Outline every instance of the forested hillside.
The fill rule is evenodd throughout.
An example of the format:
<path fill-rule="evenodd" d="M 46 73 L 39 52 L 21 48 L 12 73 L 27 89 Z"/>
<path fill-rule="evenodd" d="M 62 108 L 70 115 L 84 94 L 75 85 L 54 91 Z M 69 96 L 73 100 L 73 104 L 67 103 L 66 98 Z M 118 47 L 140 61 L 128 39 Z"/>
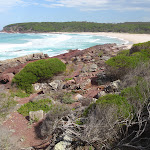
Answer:
<path fill-rule="evenodd" d="M 3 28 L 3 31 L 8 32 L 120 32 L 137 33 L 144 33 L 149 34 L 150 32 L 150 22 L 129 22 L 113 24 L 111 23 L 103 23 L 85 22 L 32 22 L 28 23 L 22 23 L 12 24 L 8 25 Z"/>

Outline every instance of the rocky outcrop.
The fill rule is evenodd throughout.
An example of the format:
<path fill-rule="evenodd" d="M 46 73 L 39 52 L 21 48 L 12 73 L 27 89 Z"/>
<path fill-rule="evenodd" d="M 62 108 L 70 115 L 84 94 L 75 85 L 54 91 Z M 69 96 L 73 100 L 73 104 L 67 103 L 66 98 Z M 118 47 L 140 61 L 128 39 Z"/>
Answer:
<path fill-rule="evenodd" d="M 55 90 L 56 91 L 62 89 L 64 85 L 62 80 L 54 80 L 53 82 L 49 83 L 49 85 L 51 89 L 51 90 Z"/>
<path fill-rule="evenodd" d="M 45 59 L 49 57 L 47 54 L 39 53 L 34 53 L 36 54 L 31 54 L 21 57 L 10 59 L 2 61 L 0 61 L 0 82 L 5 84 L 7 83 L 11 84 L 11 82 L 15 74 L 19 72 L 27 63 L 41 59 Z"/>
<path fill-rule="evenodd" d="M 11 59 L 3 60 L 5 61 L 0 61 L 0 73 L 4 72 L 5 70 L 11 68 L 19 66 L 19 65 L 27 63 L 27 62 L 46 58 L 50 57 L 46 54 L 40 53 L 34 53 L 36 54 L 31 54 L 21 57 Z"/>

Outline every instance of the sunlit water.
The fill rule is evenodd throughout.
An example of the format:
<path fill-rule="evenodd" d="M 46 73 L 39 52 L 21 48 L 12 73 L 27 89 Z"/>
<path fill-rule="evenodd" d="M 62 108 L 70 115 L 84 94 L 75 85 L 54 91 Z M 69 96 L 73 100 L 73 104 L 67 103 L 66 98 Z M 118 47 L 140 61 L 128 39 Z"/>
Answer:
<path fill-rule="evenodd" d="M 23 56 L 29 54 L 42 52 L 49 55 L 50 56 L 54 56 L 63 53 L 67 52 L 67 50 L 72 49 L 80 49 L 80 50 L 91 47 L 96 45 L 110 43 L 123 44 L 128 41 L 124 41 L 120 39 L 110 37 L 94 35 L 72 34 L 50 34 L 46 33 L 40 34 L 42 33 L 36 34 L 32 34 L 34 33 L 29 34 L 11 33 L 0 33 L 0 60 L 2 60 Z"/>

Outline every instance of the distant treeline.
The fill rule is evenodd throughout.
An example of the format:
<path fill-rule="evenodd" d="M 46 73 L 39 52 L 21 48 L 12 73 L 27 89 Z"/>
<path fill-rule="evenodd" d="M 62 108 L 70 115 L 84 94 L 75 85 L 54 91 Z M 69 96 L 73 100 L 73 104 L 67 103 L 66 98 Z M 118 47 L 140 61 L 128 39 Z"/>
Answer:
<path fill-rule="evenodd" d="M 28 23 L 22 23 L 12 24 L 8 25 L 3 28 L 3 31 L 10 32 L 113 32 L 138 33 L 145 33 L 150 34 L 150 22 L 134 22 L 116 23 L 117 24 L 109 23 L 103 23 L 85 22 L 32 22 Z"/>

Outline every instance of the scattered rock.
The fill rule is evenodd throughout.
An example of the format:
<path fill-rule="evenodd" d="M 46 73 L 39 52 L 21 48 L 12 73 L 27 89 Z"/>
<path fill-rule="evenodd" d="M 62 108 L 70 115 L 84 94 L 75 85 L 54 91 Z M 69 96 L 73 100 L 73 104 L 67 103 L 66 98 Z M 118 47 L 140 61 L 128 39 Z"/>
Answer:
<path fill-rule="evenodd" d="M 75 84 L 76 83 L 75 80 L 71 79 L 73 80 L 68 80 L 66 83 L 70 85 L 71 84 Z"/>
<path fill-rule="evenodd" d="M 90 56 L 86 56 L 81 60 L 85 61 L 89 61 L 93 58 Z"/>
<path fill-rule="evenodd" d="M 24 138 L 21 138 L 20 141 L 23 142 L 24 140 Z"/>
<path fill-rule="evenodd" d="M 43 110 L 38 110 L 40 111 L 30 111 L 29 114 L 29 118 L 34 121 L 38 121 L 43 119 L 44 115 L 44 114 Z"/>
<path fill-rule="evenodd" d="M 86 89 L 90 87 L 91 85 L 91 79 L 86 79 L 88 80 L 82 81 L 80 85 L 81 89 Z"/>
<path fill-rule="evenodd" d="M 96 72 L 98 67 L 97 68 L 97 64 L 94 64 L 90 65 L 89 71 L 92 72 Z"/>
<path fill-rule="evenodd" d="M 81 70 L 82 73 L 88 72 L 88 66 L 84 66 Z"/>
<path fill-rule="evenodd" d="M 101 59 L 106 61 L 110 59 L 110 57 L 108 56 L 102 56 Z"/>
<path fill-rule="evenodd" d="M 14 74 L 12 73 L 5 73 L 7 74 L 2 74 L 0 78 L 0 82 L 4 84 L 8 82 L 11 82 L 14 76 Z"/>

